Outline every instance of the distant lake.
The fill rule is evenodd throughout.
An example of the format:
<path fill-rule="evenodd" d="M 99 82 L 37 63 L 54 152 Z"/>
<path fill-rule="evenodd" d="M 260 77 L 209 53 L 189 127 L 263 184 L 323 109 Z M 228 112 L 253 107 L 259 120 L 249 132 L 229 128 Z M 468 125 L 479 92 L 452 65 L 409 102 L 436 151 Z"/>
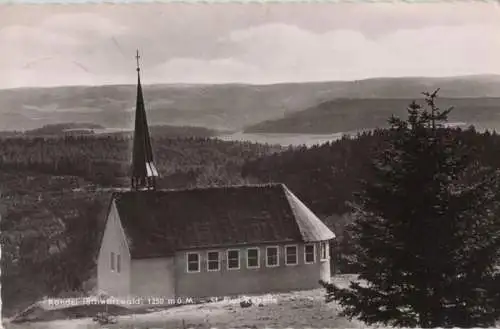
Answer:
<path fill-rule="evenodd" d="M 232 134 L 216 136 L 216 138 L 227 141 L 247 141 L 257 143 L 263 143 L 280 145 L 285 146 L 299 146 L 304 145 L 308 147 L 315 145 L 323 144 L 327 142 L 335 141 L 339 139 L 344 135 L 349 136 L 354 136 L 363 130 L 358 130 L 360 131 L 341 132 L 330 134 L 314 134 L 270 133 L 249 133 L 239 132 Z M 462 122 L 450 122 L 446 126 L 466 128 L 469 124 Z"/>
<path fill-rule="evenodd" d="M 318 144 L 322 144 L 330 141 L 334 141 L 339 139 L 347 133 L 321 134 L 293 134 L 271 133 L 247 133 L 240 132 L 232 134 L 217 136 L 216 138 L 227 141 L 247 141 L 257 143 L 263 143 L 280 145 L 285 146 L 299 146 L 304 145 L 309 147 Z"/>
<path fill-rule="evenodd" d="M 212 137 L 226 141 L 245 141 L 257 143 L 263 143 L 287 146 L 291 145 L 296 146 L 305 145 L 310 146 L 336 140 L 342 137 L 346 133 L 324 134 L 292 134 L 270 133 L 261 133 L 249 134 L 241 132 L 225 134 Z M 133 132 L 133 130 L 124 128 L 105 128 L 101 129 L 92 129 L 95 134 L 99 134 L 123 132 Z"/>

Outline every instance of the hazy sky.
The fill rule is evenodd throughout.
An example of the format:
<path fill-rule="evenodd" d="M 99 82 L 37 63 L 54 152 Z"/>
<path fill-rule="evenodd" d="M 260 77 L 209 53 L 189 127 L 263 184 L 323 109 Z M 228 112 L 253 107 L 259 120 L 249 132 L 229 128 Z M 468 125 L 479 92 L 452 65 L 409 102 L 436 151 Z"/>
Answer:
<path fill-rule="evenodd" d="M 363 4 L 221 4 L 63 5 L 0 5 L 0 87 L 130 83 L 135 83 L 135 49 L 139 48 L 142 54 L 143 77 L 144 83 L 171 82 L 201 83 L 243 82 L 250 83 L 270 83 L 288 81 L 347 80 L 384 76 L 443 76 L 473 74 L 500 74 L 500 6 L 498 2 L 466 2 L 414 4 L 407 3 Z"/>

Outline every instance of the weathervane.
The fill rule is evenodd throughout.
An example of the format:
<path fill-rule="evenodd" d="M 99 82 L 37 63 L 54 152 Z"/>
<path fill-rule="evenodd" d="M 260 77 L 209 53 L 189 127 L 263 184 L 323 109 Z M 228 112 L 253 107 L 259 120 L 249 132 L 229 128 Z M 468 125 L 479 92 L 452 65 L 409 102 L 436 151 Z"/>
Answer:
<path fill-rule="evenodd" d="M 136 56 L 137 66 L 137 72 L 138 72 L 140 71 L 139 60 L 140 59 L 139 50 L 137 50 L 136 54 L 135 58 Z"/>

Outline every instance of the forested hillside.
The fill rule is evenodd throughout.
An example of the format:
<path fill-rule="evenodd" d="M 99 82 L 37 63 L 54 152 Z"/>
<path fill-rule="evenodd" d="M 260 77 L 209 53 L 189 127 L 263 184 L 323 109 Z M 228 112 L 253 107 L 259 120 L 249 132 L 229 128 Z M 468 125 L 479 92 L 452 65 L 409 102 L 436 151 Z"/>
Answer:
<path fill-rule="evenodd" d="M 129 183 L 127 179 L 132 143 L 132 137 L 114 136 L 70 136 L 45 138 L 41 137 L 16 137 L 0 139 L 0 168 L 4 171 L 20 172 L 28 170 L 46 174 L 59 175 L 71 175 L 80 177 L 100 186 L 122 186 Z M 280 150 L 280 147 L 252 143 L 226 142 L 214 139 L 194 138 L 161 138 L 152 140 L 153 151 L 156 156 L 155 160 L 162 177 L 159 183 L 163 188 L 186 187 L 216 183 L 220 184 L 238 183 L 239 177 L 239 167 L 244 161 L 264 155 L 270 152 Z M 207 180 L 209 176 L 211 180 L 216 177 L 215 181 Z"/>
<path fill-rule="evenodd" d="M 242 177 L 256 179 L 262 182 L 283 182 L 314 211 L 321 215 L 341 214 L 349 210 L 346 202 L 352 201 L 352 195 L 358 188 L 359 181 L 370 179 L 365 169 L 370 165 L 371 156 L 376 149 L 382 147 L 387 130 L 376 130 L 359 134 L 354 138 L 343 138 L 337 141 L 309 148 L 304 147 L 290 149 L 253 160 L 246 161 L 242 168 Z M 500 135 L 494 132 L 480 133 L 471 128 L 465 130 L 459 129 L 452 130 L 464 144 L 474 150 L 478 160 L 485 165 L 500 168 Z"/>
<path fill-rule="evenodd" d="M 388 130 L 377 130 L 359 134 L 354 138 L 344 138 L 337 141 L 309 148 L 304 147 L 291 149 L 254 160 L 246 161 L 242 168 L 242 178 L 250 178 L 262 182 L 283 182 L 307 205 L 334 230 L 338 237 L 336 241 L 339 245 L 334 254 L 337 258 L 337 270 L 350 272 L 356 269 L 349 268 L 346 262 L 352 247 L 349 243 L 349 236 L 343 234 L 345 224 L 351 221 L 349 203 L 354 200 L 354 194 L 360 189 L 360 181 L 373 179 L 369 175 L 372 156 L 375 151 L 384 147 L 384 140 Z M 465 130 L 456 129 L 451 130 L 463 144 L 471 150 L 474 157 L 484 165 L 500 168 L 500 135 L 488 132 L 482 133 L 477 132 L 472 127 Z"/>
<path fill-rule="evenodd" d="M 60 176 L 43 174 L 35 171 L 10 172 L 1 170 L 0 175 L 0 189 L 2 193 L 2 204 L 6 209 L 0 224 L 2 256 L 1 262 L 2 310 L 4 316 L 27 306 L 43 296 L 55 296 L 64 291 L 81 290 L 85 281 L 91 278 L 96 254 L 95 246 L 103 229 L 104 212 L 109 195 L 105 193 L 83 191 L 73 192 L 73 188 L 80 186 L 89 186 L 89 182 L 75 176 Z"/>

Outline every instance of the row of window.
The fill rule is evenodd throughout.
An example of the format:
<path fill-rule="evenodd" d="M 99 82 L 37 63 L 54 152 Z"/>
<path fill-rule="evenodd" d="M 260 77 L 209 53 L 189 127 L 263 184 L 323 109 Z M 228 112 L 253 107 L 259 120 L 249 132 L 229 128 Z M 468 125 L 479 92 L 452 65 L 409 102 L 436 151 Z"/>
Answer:
<path fill-rule="evenodd" d="M 260 249 L 256 247 L 246 249 L 246 267 L 252 269 L 260 267 Z M 266 252 L 265 258 L 266 262 L 266 267 L 275 267 L 279 266 L 279 246 L 269 246 L 265 248 Z M 231 249 L 226 251 L 227 270 L 236 270 L 240 269 L 240 250 L 236 249 Z M 200 252 L 189 252 L 186 254 L 187 260 L 187 272 L 201 272 Z M 219 271 L 221 268 L 221 259 L 219 251 L 207 251 L 207 271 Z M 285 247 L 285 264 L 290 266 L 298 264 L 298 245 L 289 245 Z M 304 264 L 313 264 L 316 260 L 316 249 L 314 244 L 304 245 Z M 327 243 L 320 243 L 320 250 L 321 260 L 328 260 L 328 250 Z"/>
<path fill-rule="evenodd" d="M 111 270 L 120 273 L 121 269 L 121 259 L 120 254 L 116 254 L 113 252 L 111 252 L 110 259 L 110 266 Z"/>
<path fill-rule="evenodd" d="M 246 249 L 246 267 L 250 269 L 260 267 L 260 249 L 257 247 Z M 207 271 L 219 271 L 221 268 L 221 259 L 219 251 L 207 251 Z M 275 267 L 279 266 L 279 246 L 268 246 L 266 249 L 266 267 Z M 234 270 L 240 269 L 240 250 L 236 249 L 226 251 L 227 263 L 227 269 Z M 200 263 L 200 253 L 196 252 L 187 252 L 187 272 L 200 272 L 201 268 Z M 290 266 L 298 264 L 298 245 L 289 245 L 285 247 L 285 264 Z M 316 262 L 316 249 L 314 244 L 308 244 L 304 246 L 304 264 L 311 264 Z M 121 272 L 121 256 L 111 251 L 110 256 L 110 267 L 112 271 Z M 329 258 L 328 246 L 327 243 L 320 243 L 320 250 L 321 260 L 325 260 Z"/>

